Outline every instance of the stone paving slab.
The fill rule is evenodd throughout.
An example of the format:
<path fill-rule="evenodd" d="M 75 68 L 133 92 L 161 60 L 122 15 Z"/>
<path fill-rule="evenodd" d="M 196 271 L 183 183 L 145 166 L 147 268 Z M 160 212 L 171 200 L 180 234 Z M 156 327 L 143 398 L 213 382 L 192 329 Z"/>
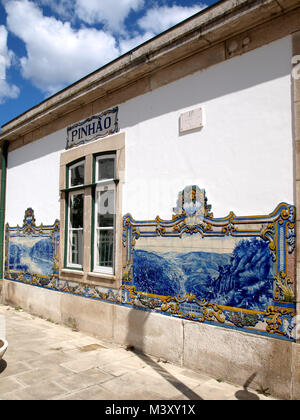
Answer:
<path fill-rule="evenodd" d="M 0 363 L 0 400 L 148 400 L 259 400 L 274 400 L 274 398 L 212 378 L 203 373 L 176 366 L 153 357 L 125 349 L 112 343 L 108 343 L 85 334 L 26 313 L 19 309 L 0 304 L 0 315 L 4 315 L 6 323 L 6 338 L 9 344 L 8 349 Z"/>

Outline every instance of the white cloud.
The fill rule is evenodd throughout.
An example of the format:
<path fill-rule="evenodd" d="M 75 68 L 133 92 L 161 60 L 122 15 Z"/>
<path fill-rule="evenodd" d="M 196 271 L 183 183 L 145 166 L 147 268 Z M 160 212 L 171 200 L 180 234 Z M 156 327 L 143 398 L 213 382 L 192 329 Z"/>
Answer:
<path fill-rule="evenodd" d="M 36 4 L 27 0 L 8 0 L 5 4 L 8 29 L 25 43 L 27 55 L 20 59 L 23 78 L 31 79 L 34 85 L 48 94 L 54 93 L 69 84 L 77 80 L 115 58 L 119 53 L 114 37 L 104 31 L 83 27 L 77 30 L 73 29 L 69 22 L 63 22 L 53 17 L 45 17 Z"/>
<path fill-rule="evenodd" d="M 2 25 L 0 25 L 0 78 L 5 80 L 6 70 L 9 66 L 10 67 L 13 57 L 13 52 L 8 50 L 7 45 L 7 37 L 8 33 L 6 28 Z"/>
<path fill-rule="evenodd" d="M 121 54 L 124 54 L 152 38 L 156 35 L 155 34 L 151 32 L 146 32 L 146 33 L 142 35 L 138 35 L 131 37 L 124 38 L 120 38 L 119 45 Z"/>
<path fill-rule="evenodd" d="M 177 6 L 170 6 L 156 7 L 149 9 L 145 15 L 138 20 L 138 25 L 142 30 L 152 32 L 158 34 L 162 32 L 193 15 L 207 7 L 205 4 L 199 3 L 200 4 L 191 7 Z"/>
<path fill-rule="evenodd" d="M 4 26 L 0 26 L 0 79 L 5 79 L 6 71 L 6 59 L 7 41 L 7 32 Z"/>
<path fill-rule="evenodd" d="M 6 80 L 6 76 L 7 70 L 11 65 L 14 58 L 14 55 L 12 51 L 8 50 L 7 45 L 7 36 L 8 34 L 5 26 L 1 25 L 0 28 L 0 104 L 4 103 L 6 99 L 10 98 L 14 98 L 18 97 L 19 93 L 19 88 L 13 84 L 9 84 Z"/>
<path fill-rule="evenodd" d="M 143 8 L 144 4 L 144 0 L 110 0 L 109 2 L 106 0 L 76 0 L 75 7 L 75 12 L 79 19 L 89 24 L 103 23 L 107 29 L 111 30 L 116 33 L 123 32 L 124 28 L 124 21 L 132 10 L 137 11 Z"/>
<path fill-rule="evenodd" d="M 1 104 L 5 103 L 7 99 L 16 99 L 19 95 L 20 91 L 18 87 L 16 85 L 12 84 L 10 84 L 5 80 L 0 79 L 0 104 Z"/>
<path fill-rule="evenodd" d="M 48 95 L 56 92 L 144 42 L 161 32 L 203 9 L 205 5 L 201 3 L 192 7 L 174 6 L 152 7 L 138 22 L 139 31 L 125 30 L 125 21 L 131 11 L 139 12 L 146 4 L 145 0 L 70 0 L 1 0 L 4 6 L 7 14 L 7 29 L 25 43 L 26 54 L 18 60 L 23 77 L 30 80 L 37 87 Z M 12 52 L 7 50 L 7 32 L 6 28 L 0 26 L 0 57 L 5 57 L 5 61 L 0 59 L 0 71 L 9 67 L 14 57 Z M 5 82 L 0 85 L 0 101 L 4 94 L 11 97 L 16 97 L 18 93 L 18 88 Z M 46 6 L 56 13 L 52 16 L 43 15 L 42 6 Z M 98 29 L 88 26 L 100 23 L 104 25 L 104 29 Z M 74 24 L 79 22 L 81 26 L 75 28 Z"/>
<path fill-rule="evenodd" d="M 120 49 L 122 54 L 134 48 L 152 38 L 156 35 L 164 31 L 187 18 L 207 7 L 205 4 L 199 3 L 199 4 L 191 7 L 175 6 L 167 7 L 169 6 L 155 7 L 148 10 L 145 15 L 141 18 L 137 22 L 142 34 L 132 35 L 126 37 L 122 36 L 119 41 Z"/>
<path fill-rule="evenodd" d="M 70 0 L 37 0 L 37 3 L 43 6 L 47 6 L 58 15 L 62 18 L 67 19 L 72 19 L 72 17 L 74 13 L 74 1 Z"/>
<path fill-rule="evenodd" d="M 124 33 L 124 22 L 132 10 L 133 11 L 140 11 L 144 6 L 146 0 L 64 0 L 36 0 L 36 3 L 42 6 L 47 6 L 61 18 L 61 19 L 76 22 L 76 19 L 89 25 L 101 24 L 104 25 L 105 29 L 115 33 Z M 6 2 L 11 0 L 1 0 Z"/>

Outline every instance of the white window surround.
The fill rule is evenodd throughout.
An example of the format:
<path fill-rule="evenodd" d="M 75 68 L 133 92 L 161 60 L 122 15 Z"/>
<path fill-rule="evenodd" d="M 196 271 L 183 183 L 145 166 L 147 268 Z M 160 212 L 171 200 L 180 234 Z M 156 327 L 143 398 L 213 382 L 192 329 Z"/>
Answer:
<path fill-rule="evenodd" d="M 79 146 L 61 153 L 60 167 L 61 217 L 60 268 L 60 277 L 63 279 L 95 284 L 112 287 L 120 287 L 122 282 L 122 190 L 124 182 L 125 162 L 125 133 L 120 133 L 83 145 Z M 93 222 L 96 230 L 96 202 L 92 203 L 96 198 L 96 193 L 106 188 L 109 190 L 114 190 L 114 203 L 115 209 L 114 224 L 113 228 L 114 232 L 114 250 L 113 248 L 114 262 L 113 267 L 96 266 L 96 235 L 91 231 Z M 65 252 L 66 240 L 66 234 L 65 230 L 68 229 L 66 200 L 70 193 L 80 193 L 83 191 L 84 195 L 84 217 L 83 240 L 84 246 L 83 265 L 77 267 L 66 264 Z M 78 185 L 74 187 L 67 185 L 66 171 L 85 161 L 85 170 L 84 185 Z M 99 180 L 98 168 L 97 162 L 101 159 L 106 159 L 113 156 L 115 160 L 115 166 L 114 177 Z"/>

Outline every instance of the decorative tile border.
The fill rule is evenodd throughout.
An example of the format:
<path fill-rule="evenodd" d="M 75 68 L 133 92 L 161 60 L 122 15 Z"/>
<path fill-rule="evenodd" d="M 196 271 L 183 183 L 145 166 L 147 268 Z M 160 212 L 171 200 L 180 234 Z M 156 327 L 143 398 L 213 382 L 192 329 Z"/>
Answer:
<path fill-rule="evenodd" d="M 122 286 L 118 289 L 60 279 L 58 273 L 59 221 L 50 226 L 36 226 L 32 208 L 26 211 L 23 226 L 12 227 L 6 226 L 6 245 L 5 278 L 10 280 L 61 292 L 163 314 L 197 322 L 201 322 L 291 341 L 295 341 L 295 320 L 296 316 L 295 291 L 295 207 L 284 203 L 279 204 L 273 212 L 266 216 L 238 217 L 232 212 L 225 218 L 214 218 L 207 200 L 205 191 L 196 186 L 189 186 L 179 194 L 172 220 L 163 220 L 158 217 L 152 221 L 135 221 L 129 214 L 123 217 L 123 236 L 124 262 Z M 36 273 L 23 265 L 14 246 L 20 243 L 26 247 L 30 244 L 32 249 L 39 241 L 49 238 L 52 244 L 53 270 L 44 274 L 41 269 Z M 244 271 L 241 276 L 231 274 L 234 285 L 228 285 L 228 272 L 238 261 Z M 243 269 L 243 258 L 249 256 L 246 266 L 252 258 L 252 269 Z M 149 274 L 152 268 L 157 279 L 163 279 L 162 284 L 158 281 L 153 285 Z M 223 297 L 233 296 L 237 301 L 236 305 L 227 304 Z M 25 263 L 29 254 L 38 266 L 34 253 L 25 248 Z M 205 266 L 210 274 L 209 282 L 213 289 L 207 287 L 207 272 L 200 273 Z M 258 278 L 254 276 L 264 267 L 270 267 Z M 157 260 L 167 264 L 166 268 L 155 265 Z M 139 272 L 140 256 L 146 264 Z M 154 260 L 147 266 L 149 254 Z M 239 290 L 238 282 L 242 279 L 242 286 Z M 176 285 L 182 289 L 172 290 Z M 188 255 L 192 245 L 192 255 Z M 262 259 L 256 261 L 260 254 Z M 15 264 L 21 266 L 17 270 Z M 228 290 L 220 290 L 226 286 Z M 42 253 L 43 247 L 38 250 Z"/>

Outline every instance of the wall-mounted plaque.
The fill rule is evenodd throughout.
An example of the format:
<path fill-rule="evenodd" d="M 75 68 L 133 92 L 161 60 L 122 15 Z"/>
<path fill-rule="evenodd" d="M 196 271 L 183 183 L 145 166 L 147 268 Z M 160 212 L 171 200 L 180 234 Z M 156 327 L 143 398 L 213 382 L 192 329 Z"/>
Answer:
<path fill-rule="evenodd" d="M 181 134 L 193 130 L 202 128 L 204 124 L 204 119 L 203 110 L 202 108 L 198 108 L 184 113 L 180 115 L 180 119 L 179 130 Z"/>
<path fill-rule="evenodd" d="M 73 147 L 115 133 L 119 131 L 118 122 L 118 107 L 105 111 L 99 114 L 93 116 L 83 121 L 77 123 L 67 128 L 67 140 L 66 149 L 69 149 Z"/>

